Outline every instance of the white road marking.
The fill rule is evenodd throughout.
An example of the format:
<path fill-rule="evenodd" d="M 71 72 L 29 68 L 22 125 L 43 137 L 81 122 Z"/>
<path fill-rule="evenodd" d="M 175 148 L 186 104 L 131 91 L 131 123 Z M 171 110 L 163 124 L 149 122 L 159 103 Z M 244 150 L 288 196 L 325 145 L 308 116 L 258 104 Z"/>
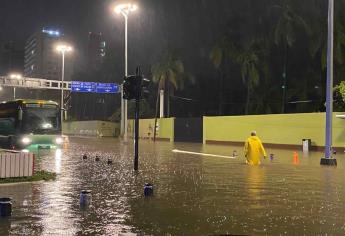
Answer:
<path fill-rule="evenodd" d="M 173 149 L 172 152 L 177 153 L 189 154 L 194 155 L 206 156 L 213 157 L 227 158 L 230 159 L 236 159 L 236 157 L 231 156 L 227 156 L 212 154 L 202 153 L 194 152 L 186 151 L 175 149 Z"/>

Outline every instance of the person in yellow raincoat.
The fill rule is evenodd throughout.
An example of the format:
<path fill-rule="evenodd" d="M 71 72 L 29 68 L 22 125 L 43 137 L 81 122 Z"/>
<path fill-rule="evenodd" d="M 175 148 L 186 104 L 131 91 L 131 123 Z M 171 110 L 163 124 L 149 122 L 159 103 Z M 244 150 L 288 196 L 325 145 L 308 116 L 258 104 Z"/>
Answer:
<path fill-rule="evenodd" d="M 246 159 L 246 163 L 250 165 L 260 165 L 260 158 L 262 155 L 265 159 L 267 157 L 266 152 L 262 144 L 261 140 L 257 137 L 256 132 L 257 131 L 252 131 L 251 133 L 251 137 L 250 137 L 246 140 L 244 148 L 244 152 Z"/>

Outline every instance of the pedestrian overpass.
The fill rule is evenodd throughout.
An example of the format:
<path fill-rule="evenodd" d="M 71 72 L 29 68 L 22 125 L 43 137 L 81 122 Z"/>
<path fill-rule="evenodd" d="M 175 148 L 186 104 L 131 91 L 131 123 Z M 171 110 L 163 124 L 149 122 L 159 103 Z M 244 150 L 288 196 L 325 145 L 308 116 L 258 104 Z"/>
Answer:
<path fill-rule="evenodd" d="M 71 89 L 71 81 L 63 81 L 65 82 L 54 80 L 50 80 L 38 78 L 20 77 L 22 78 L 12 78 L 9 76 L 0 76 L 0 86 L 5 87 L 27 88 L 34 89 L 42 89 L 65 90 L 70 91 Z"/>

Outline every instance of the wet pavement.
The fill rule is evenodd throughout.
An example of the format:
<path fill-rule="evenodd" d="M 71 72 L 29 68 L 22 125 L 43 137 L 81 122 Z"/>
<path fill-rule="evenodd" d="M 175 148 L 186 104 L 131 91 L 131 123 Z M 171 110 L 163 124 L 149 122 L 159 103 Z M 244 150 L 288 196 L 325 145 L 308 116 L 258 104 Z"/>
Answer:
<path fill-rule="evenodd" d="M 133 172 L 133 145 L 124 146 L 116 139 L 71 138 L 69 146 L 60 153 L 41 153 L 36 167 L 58 172 L 57 181 L 4 186 L 0 186 L 0 196 L 13 197 L 13 215 L 8 219 L 0 219 L 0 235 L 115 235 L 128 233 L 128 235 L 324 235 L 345 235 L 345 154 L 337 154 L 338 168 L 321 167 L 319 164 L 322 153 L 318 152 L 304 154 L 300 152 L 298 161 L 294 160 L 292 150 L 276 150 L 268 149 L 267 153 L 274 153 L 274 160 L 265 159 L 260 167 L 245 166 L 241 147 L 195 144 L 140 141 L 139 173 Z M 173 149 L 216 154 L 230 157 L 235 149 L 240 155 L 234 159 L 202 156 L 172 152 Z M 92 205 L 86 209 L 79 206 L 79 192 L 84 189 L 92 190 Z M 154 184 L 154 197 L 145 198 L 143 194 L 144 183 Z M 82 157 L 85 152 L 89 156 L 86 161 Z M 100 156 L 100 162 L 95 161 L 96 154 Z M 112 165 L 107 164 L 108 157 L 112 159 Z"/>

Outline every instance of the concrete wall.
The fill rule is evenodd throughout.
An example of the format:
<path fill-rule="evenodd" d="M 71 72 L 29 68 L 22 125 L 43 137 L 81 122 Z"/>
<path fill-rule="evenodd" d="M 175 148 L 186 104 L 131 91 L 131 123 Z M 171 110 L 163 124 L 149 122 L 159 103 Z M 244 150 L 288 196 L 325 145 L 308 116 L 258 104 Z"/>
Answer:
<path fill-rule="evenodd" d="M 174 141 L 174 118 L 163 118 L 161 119 L 157 119 L 157 138 L 160 139 L 164 140 L 168 140 L 172 142 Z M 154 130 L 153 128 L 155 119 L 142 119 L 140 120 L 139 131 L 139 137 L 142 138 L 153 138 L 153 134 Z M 134 120 L 129 120 L 128 124 L 128 128 L 129 136 L 132 137 L 134 136 Z"/>
<path fill-rule="evenodd" d="M 63 134 L 67 135 L 88 136 L 109 137 L 114 137 L 119 135 L 120 131 L 120 125 L 117 123 L 102 121 L 74 121 L 72 122 L 67 122 L 63 123 Z"/>
<path fill-rule="evenodd" d="M 301 145 L 304 138 L 311 138 L 313 146 L 325 146 L 325 113 L 307 113 L 305 114 L 264 115 L 244 116 L 222 117 L 204 117 L 203 136 L 203 142 L 205 143 L 210 141 L 235 142 L 243 142 L 250 134 L 250 130 L 256 130 L 259 136 L 264 143 L 273 144 Z M 341 113 L 335 113 L 333 121 L 333 147 L 345 147 L 345 120 L 335 118 L 336 115 Z"/>

